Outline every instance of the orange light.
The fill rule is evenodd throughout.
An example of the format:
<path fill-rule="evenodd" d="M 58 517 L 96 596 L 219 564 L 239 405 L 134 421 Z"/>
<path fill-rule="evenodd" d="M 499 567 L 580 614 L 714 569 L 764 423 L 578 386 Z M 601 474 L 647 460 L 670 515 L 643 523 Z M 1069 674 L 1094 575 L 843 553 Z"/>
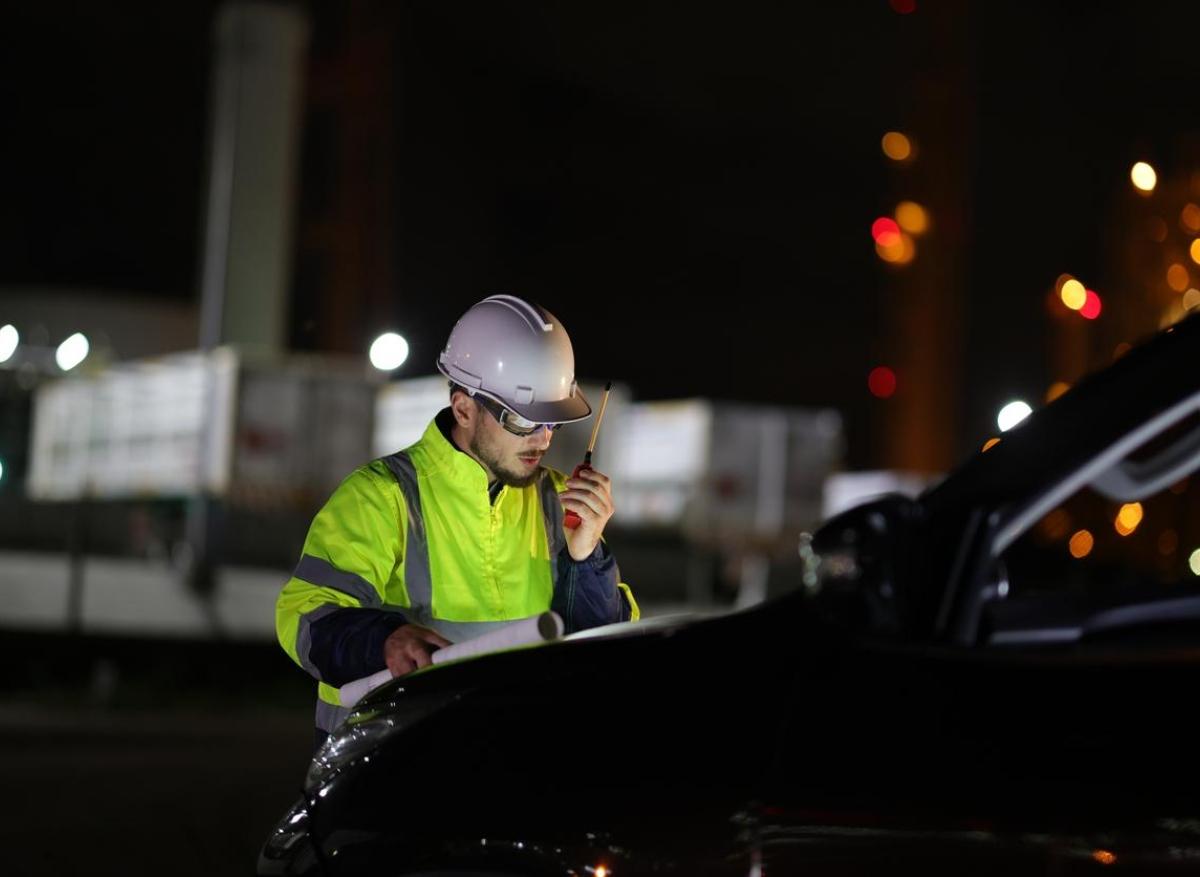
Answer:
<path fill-rule="evenodd" d="M 884 261 L 898 265 L 905 265 L 911 262 L 915 257 L 915 244 L 909 235 L 901 233 L 899 241 L 892 245 L 886 246 L 876 242 L 876 252 Z"/>
<path fill-rule="evenodd" d="M 1182 293 L 1190 286 L 1190 279 L 1189 274 L 1185 266 L 1179 263 L 1174 263 L 1167 269 L 1167 282 L 1172 290 Z"/>
<path fill-rule="evenodd" d="M 1141 503 L 1134 502 L 1122 505 L 1114 522 L 1115 530 L 1122 536 L 1127 536 L 1133 533 L 1142 521 L 1144 512 Z"/>
<path fill-rule="evenodd" d="M 1188 231 L 1192 233 L 1200 233 L 1200 207 L 1193 203 L 1189 203 L 1181 210 L 1180 222 L 1183 227 Z"/>
<path fill-rule="evenodd" d="M 1075 532 L 1072 536 L 1068 545 L 1071 556 L 1077 559 L 1081 559 L 1090 554 L 1094 546 L 1094 538 L 1088 530 L 1084 529 Z"/>
<path fill-rule="evenodd" d="M 881 144 L 884 154 L 889 158 L 898 162 L 906 161 L 913 157 L 914 151 L 911 141 L 901 132 L 889 131 L 883 136 Z"/>
<path fill-rule="evenodd" d="M 1071 385 L 1063 381 L 1059 381 L 1052 384 L 1047 390 L 1045 398 L 1046 403 L 1052 402 L 1063 395 L 1069 390 Z"/>
<path fill-rule="evenodd" d="M 1102 303 L 1098 294 L 1092 290 L 1086 290 L 1086 299 L 1084 304 L 1079 310 L 1080 315 L 1087 319 L 1092 320 L 1096 319 L 1100 315 L 1102 308 Z"/>
<path fill-rule="evenodd" d="M 1103 865 L 1111 865 L 1115 863 L 1117 858 L 1116 855 L 1109 851 L 1101 849 L 1098 849 L 1092 852 L 1092 858 L 1097 862 Z"/>
<path fill-rule="evenodd" d="M 992 437 L 986 441 L 982 447 L 981 451 L 985 452 L 989 450 L 996 445 L 1000 443 L 1001 439 L 998 437 Z"/>
<path fill-rule="evenodd" d="M 918 203 L 911 201 L 902 201 L 896 206 L 895 217 L 900 228 L 909 233 L 918 236 L 927 231 L 929 223 L 927 211 Z"/>
<path fill-rule="evenodd" d="M 1182 304 L 1185 310 L 1193 310 L 1200 306 L 1200 289 L 1194 288 L 1189 288 L 1183 295 L 1182 300 Z"/>
<path fill-rule="evenodd" d="M 608 873 L 608 869 L 603 865 L 599 865 L 595 867 L 593 872 L 596 877 L 607 877 Z"/>
<path fill-rule="evenodd" d="M 1044 533 L 1049 538 L 1056 541 L 1065 537 L 1069 531 L 1071 523 L 1068 513 L 1064 509 L 1060 508 L 1052 512 L 1043 519 L 1041 526 Z"/>
<path fill-rule="evenodd" d="M 1200 264 L 1200 238 L 1198 238 L 1193 240 L 1189 248 L 1189 254 L 1193 261 Z"/>

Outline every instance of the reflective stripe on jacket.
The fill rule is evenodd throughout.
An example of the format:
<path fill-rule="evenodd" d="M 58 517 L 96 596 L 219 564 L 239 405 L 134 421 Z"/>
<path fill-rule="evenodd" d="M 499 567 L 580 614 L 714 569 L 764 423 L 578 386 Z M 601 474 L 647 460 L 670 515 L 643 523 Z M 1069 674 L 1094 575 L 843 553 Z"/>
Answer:
<path fill-rule="evenodd" d="M 397 626 L 407 621 L 432 628 L 452 641 L 473 637 L 493 627 L 545 611 L 554 597 L 559 556 L 565 547 L 562 506 L 556 495 L 565 489 L 565 475 L 549 468 L 528 488 L 503 487 L 492 503 L 485 473 L 476 461 L 458 450 L 445 438 L 435 419 L 418 442 L 406 450 L 358 468 L 338 488 L 311 524 L 300 561 L 277 601 L 276 631 L 284 651 L 319 681 L 317 726 L 331 731 L 347 713 L 338 704 L 338 688 L 322 680 L 320 671 L 310 658 L 312 624 L 339 609 L 359 607 L 398 612 Z M 639 614 L 627 586 L 619 585 L 634 619 Z"/>

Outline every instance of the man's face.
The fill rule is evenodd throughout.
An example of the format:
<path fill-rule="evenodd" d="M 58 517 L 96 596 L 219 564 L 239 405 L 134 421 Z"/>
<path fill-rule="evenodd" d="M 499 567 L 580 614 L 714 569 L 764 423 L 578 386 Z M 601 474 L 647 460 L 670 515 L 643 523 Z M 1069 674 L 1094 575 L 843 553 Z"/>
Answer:
<path fill-rule="evenodd" d="M 476 408 L 473 431 L 470 436 L 468 446 L 471 453 L 489 470 L 490 474 L 507 486 L 520 488 L 527 486 L 535 480 L 541 459 L 551 443 L 553 431 L 547 428 L 540 429 L 528 436 L 517 436 L 504 429 L 494 416 L 480 406 Z"/>

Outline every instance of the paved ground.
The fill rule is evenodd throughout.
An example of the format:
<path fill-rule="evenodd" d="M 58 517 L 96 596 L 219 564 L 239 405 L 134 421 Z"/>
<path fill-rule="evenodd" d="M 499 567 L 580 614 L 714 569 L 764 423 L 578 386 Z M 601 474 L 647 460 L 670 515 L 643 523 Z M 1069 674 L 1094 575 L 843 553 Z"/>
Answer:
<path fill-rule="evenodd" d="M 241 711 L 219 715 L 213 710 L 174 709 L 162 711 L 10 704 L 0 708 L 0 790 L 0 846 L 5 850 L 3 872 L 8 875 L 143 874 L 203 875 L 252 874 L 259 847 L 275 822 L 296 797 L 311 750 L 311 708 Z"/>

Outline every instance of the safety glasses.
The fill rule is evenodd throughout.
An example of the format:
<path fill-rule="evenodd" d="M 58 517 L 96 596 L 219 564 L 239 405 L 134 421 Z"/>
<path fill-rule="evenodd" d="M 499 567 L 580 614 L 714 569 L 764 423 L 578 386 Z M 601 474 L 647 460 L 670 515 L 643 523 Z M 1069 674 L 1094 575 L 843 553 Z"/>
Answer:
<path fill-rule="evenodd" d="M 540 423 L 528 420 L 504 407 L 495 401 L 478 393 L 472 397 L 494 417 L 504 429 L 514 435 L 521 437 L 527 437 L 545 428 L 556 431 L 564 424 L 558 423 Z"/>

